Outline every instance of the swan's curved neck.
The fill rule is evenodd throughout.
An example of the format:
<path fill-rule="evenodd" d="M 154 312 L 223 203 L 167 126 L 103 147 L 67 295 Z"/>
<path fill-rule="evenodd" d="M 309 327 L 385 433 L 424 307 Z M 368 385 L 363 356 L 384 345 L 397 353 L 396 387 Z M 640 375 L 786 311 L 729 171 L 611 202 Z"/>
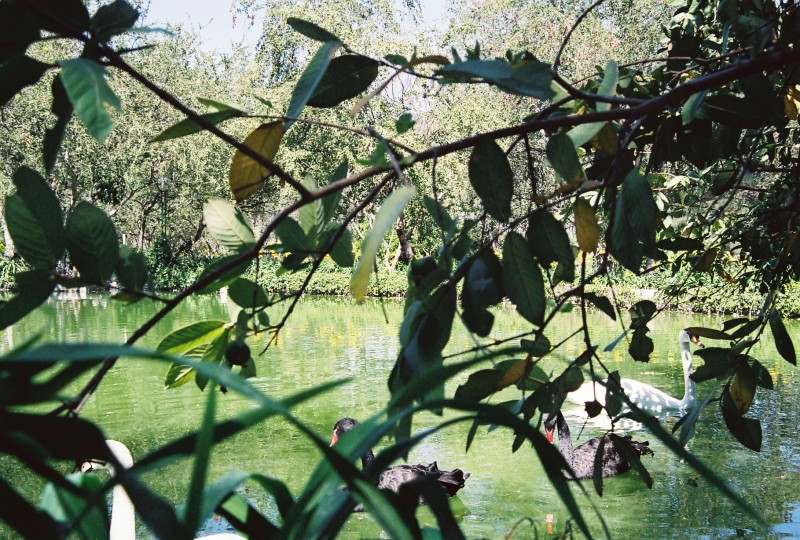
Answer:
<path fill-rule="evenodd" d="M 692 372 L 692 353 L 690 347 L 690 343 L 686 341 L 681 341 L 680 343 L 685 389 L 684 397 L 681 401 L 681 408 L 690 408 L 694 403 L 696 399 L 696 386 L 694 381 L 690 376 Z"/>
<path fill-rule="evenodd" d="M 120 485 L 116 485 L 112 491 L 112 510 L 109 536 L 110 540 L 135 540 L 135 513 L 133 504 L 124 488 Z"/>
<path fill-rule="evenodd" d="M 374 455 L 371 449 L 368 452 L 361 456 L 362 470 L 366 470 L 372 462 L 374 459 Z"/>
<path fill-rule="evenodd" d="M 569 465 L 572 467 L 574 458 L 571 436 L 568 425 L 560 410 L 557 414 L 557 423 L 559 446 L 559 450 Z"/>

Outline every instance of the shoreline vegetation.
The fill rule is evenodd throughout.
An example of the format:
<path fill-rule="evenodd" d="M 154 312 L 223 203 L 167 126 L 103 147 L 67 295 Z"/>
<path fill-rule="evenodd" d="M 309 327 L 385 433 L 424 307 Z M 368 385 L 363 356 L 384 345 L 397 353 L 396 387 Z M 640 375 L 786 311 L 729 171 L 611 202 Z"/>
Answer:
<path fill-rule="evenodd" d="M 754 285 L 738 291 L 733 286 L 721 287 L 717 280 L 709 276 L 707 280 L 690 284 L 682 283 L 678 277 L 671 276 L 668 271 L 656 271 L 637 276 L 623 269 L 614 269 L 601 280 L 587 286 L 587 290 L 601 296 L 615 299 L 620 309 L 626 310 L 641 300 L 649 300 L 669 311 L 750 316 L 756 316 L 764 302 L 764 296 Z M 151 280 L 156 290 L 179 290 L 188 286 L 197 278 L 207 262 L 184 259 L 169 266 L 156 266 Z M 349 297 L 351 273 L 340 269 L 334 263 L 324 262 L 305 288 L 306 295 Z M 252 268 L 247 277 L 258 280 L 270 294 L 295 294 L 303 285 L 305 274 L 282 272 L 278 261 L 261 262 L 257 275 Z M 393 269 L 379 268 L 370 282 L 367 296 L 402 299 L 408 286 L 408 279 L 405 266 Z M 778 299 L 779 307 L 786 318 L 800 319 L 800 284 L 791 281 Z M 14 290 L 13 273 L 5 269 L 15 261 L 6 258 L 0 266 L 0 291 L 8 293 Z M 568 288 L 559 285 L 555 292 L 559 294 Z"/>

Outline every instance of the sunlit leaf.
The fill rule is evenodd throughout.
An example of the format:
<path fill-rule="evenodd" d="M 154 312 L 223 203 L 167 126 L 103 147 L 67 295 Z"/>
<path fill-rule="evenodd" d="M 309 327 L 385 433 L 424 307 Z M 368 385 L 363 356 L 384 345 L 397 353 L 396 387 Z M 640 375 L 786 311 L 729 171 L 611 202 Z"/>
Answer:
<path fill-rule="evenodd" d="M 734 376 L 729 389 L 730 395 L 733 403 L 740 414 L 744 414 L 749 410 L 755 396 L 756 386 L 756 382 L 750 369 L 748 364 L 742 363 Z"/>
<path fill-rule="evenodd" d="M 151 142 L 158 142 L 182 137 L 199 132 L 206 129 L 190 118 L 186 118 L 167 128 L 152 139 Z M 242 116 L 243 112 L 232 109 L 227 109 L 203 114 L 199 116 L 211 124 L 216 125 L 226 120 L 236 117 Z"/>
<path fill-rule="evenodd" d="M 311 22 L 301 19 L 293 17 L 289 17 L 286 23 L 299 33 L 311 39 L 323 42 L 334 41 L 338 41 L 338 37 L 326 30 Z"/>
<path fill-rule="evenodd" d="M 207 345 L 215 339 L 225 331 L 225 321 L 217 320 L 210 320 L 195 323 L 176 330 L 166 335 L 159 343 L 156 348 L 156 352 L 178 355 L 181 355 L 195 348 Z"/>
<path fill-rule="evenodd" d="M 239 253 L 251 248 L 255 242 L 254 233 L 247 219 L 242 212 L 227 200 L 217 197 L 212 197 L 207 200 L 203 207 L 203 214 L 204 220 L 215 240 L 225 247 L 235 252 Z"/>
<path fill-rule="evenodd" d="M 241 202 L 263 187 L 265 180 L 273 173 L 250 157 L 237 150 L 233 157 L 229 171 L 229 186 L 236 200 Z M 244 141 L 244 145 L 269 161 L 273 161 L 277 153 L 285 131 L 283 123 L 278 121 L 263 124 L 249 134 Z"/>
<path fill-rule="evenodd" d="M 597 91 L 598 96 L 612 97 L 616 94 L 616 90 L 619 74 L 619 70 L 617 62 L 611 59 L 606 65 L 603 79 Z M 597 102 L 595 106 L 597 111 L 606 111 L 611 109 L 611 103 Z"/>
<path fill-rule="evenodd" d="M 415 188 L 408 186 L 403 186 L 392 192 L 386 199 L 379 210 L 368 233 L 364 240 L 360 257 L 351 279 L 350 286 L 353 296 L 358 303 L 364 300 L 369 284 L 369 280 L 377 253 L 385 235 L 389 230 L 406 205 L 416 192 Z"/>
<path fill-rule="evenodd" d="M 505 291 L 510 301 L 515 304 L 519 313 L 529 321 L 537 326 L 543 324 L 545 308 L 544 284 L 541 272 L 536 264 L 525 240 L 521 235 L 512 231 L 506 237 L 503 248 L 503 275 Z"/>
<path fill-rule="evenodd" d="M 76 114 L 84 124 L 89 132 L 97 141 L 102 142 L 106 138 L 113 128 L 113 121 L 109 113 L 108 108 L 120 109 L 121 104 L 119 98 L 109 86 L 106 79 L 107 75 L 105 67 L 91 60 L 84 58 L 77 58 L 69 60 L 60 61 L 61 69 L 60 77 L 67 94 Z"/>
<path fill-rule="evenodd" d="M 792 120 L 796 120 L 798 117 L 798 111 L 800 111 L 800 88 L 797 84 L 789 87 L 784 95 L 784 110 L 787 117 Z"/>
<path fill-rule="evenodd" d="M 481 139 L 475 146 L 469 158 L 469 175 L 470 183 L 481 200 L 487 212 L 500 222 L 505 222 L 511 217 L 511 201 L 513 194 L 513 173 L 505 153 L 493 139 Z"/>
<path fill-rule="evenodd" d="M 333 56 L 341 46 L 341 43 L 337 41 L 325 41 L 320 47 L 311 59 L 295 85 L 286 114 L 287 118 L 284 129 L 288 130 L 297 118 L 311 97 L 317 92 L 318 86 L 323 78 Z"/>
<path fill-rule="evenodd" d="M 575 203 L 574 207 L 575 223 L 577 240 L 579 248 L 585 253 L 590 253 L 595 252 L 599 243 L 600 232 L 599 227 L 594 210 L 588 202 L 582 198 L 578 198 Z"/>

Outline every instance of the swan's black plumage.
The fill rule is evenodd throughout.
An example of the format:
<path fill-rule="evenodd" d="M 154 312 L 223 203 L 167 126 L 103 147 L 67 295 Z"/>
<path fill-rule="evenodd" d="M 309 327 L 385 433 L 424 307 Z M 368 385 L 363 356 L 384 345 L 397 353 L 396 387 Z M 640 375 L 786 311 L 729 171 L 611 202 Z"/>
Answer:
<path fill-rule="evenodd" d="M 578 479 L 587 479 L 593 477 L 595 455 L 602 440 L 603 444 L 602 476 L 607 477 L 619 475 L 630 470 L 632 466 L 616 449 L 613 444 L 613 438 L 623 438 L 615 434 L 608 434 L 602 437 L 596 437 L 589 440 L 574 449 L 568 425 L 562 413 L 558 411 L 556 415 L 549 418 L 545 423 L 546 434 L 551 443 L 554 429 L 558 428 L 559 451 L 573 470 Z M 647 442 L 633 441 L 630 436 L 625 436 L 625 440 L 635 453 L 639 455 L 654 455 Z M 565 471 L 566 478 L 571 478 Z"/>
<path fill-rule="evenodd" d="M 471 475 L 459 469 L 447 470 L 439 469 L 436 460 L 428 465 L 420 464 L 405 464 L 392 466 L 381 472 L 378 478 L 377 488 L 384 489 L 398 494 L 402 485 L 416 479 L 424 477 L 434 480 L 445 490 L 448 496 L 452 496 L 464 486 L 466 479 Z M 351 418 L 342 418 L 334 426 L 332 441 L 330 446 L 334 446 L 341 435 L 354 428 L 359 423 Z M 361 456 L 362 468 L 367 471 L 374 458 L 374 453 L 370 450 Z"/>

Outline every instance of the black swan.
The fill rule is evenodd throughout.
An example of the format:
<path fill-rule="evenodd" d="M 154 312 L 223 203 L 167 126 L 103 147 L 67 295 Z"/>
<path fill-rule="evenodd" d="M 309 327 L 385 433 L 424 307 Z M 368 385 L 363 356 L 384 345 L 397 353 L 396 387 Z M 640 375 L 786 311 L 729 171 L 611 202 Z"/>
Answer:
<path fill-rule="evenodd" d="M 620 384 L 626 395 L 639 409 L 657 413 L 669 410 L 685 410 L 690 408 L 694 405 L 696 398 L 695 382 L 690 378 L 692 371 L 692 354 L 689 343 L 692 343 L 700 347 L 704 347 L 698 336 L 691 334 L 685 330 L 681 330 L 678 337 L 682 360 L 685 390 L 683 398 L 677 399 L 650 385 L 636 380 L 622 378 Z M 576 390 L 566 395 L 569 401 L 582 405 L 587 402 L 598 401 L 601 405 L 605 404 L 606 387 L 591 381 L 583 384 Z M 629 408 L 623 405 L 623 411 Z"/>
<path fill-rule="evenodd" d="M 419 464 L 405 464 L 392 466 L 380 473 L 377 485 L 378 489 L 390 490 L 395 493 L 399 493 L 400 487 L 404 484 L 418 478 L 427 477 L 436 481 L 446 492 L 451 497 L 463 487 L 470 474 L 458 469 L 447 471 L 440 470 L 435 461 L 427 465 Z M 343 418 L 335 423 L 330 447 L 334 446 L 342 435 L 357 426 L 358 422 L 351 418 Z M 374 458 L 374 453 L 370 450 L 361 456 L 362 469 L 367 470 Z"/>
<path fill-rule="evenodd" d="M 562 413 L 558 411 L 557 415 L 549 417 L 545 424 L 545 433 L 549 442 L 553 442 L 553 433 L 556 427 L 558 428 L 559 450 L 576 475 L 577 479 L 587 479 L 593 477 L 595 456 L 601 439 L 604 443 L 602 465 L 602 476 L 607 477 L 619 475 L 631 469 L 631 464 L 617 452 L 613 445 L 613 438 L 620 436 L 613 434 L 608 434 L 603 437 L 597 437 L 590 439 L 573 450 L 572 441 L 568 425 Z M 647 442 L 641 442 L 633 441 L 630 436 L 625 436 L 631 447 L 638 455 L 654 455 Z M 573 478 L 565 472 L 564 477 Z"/>

